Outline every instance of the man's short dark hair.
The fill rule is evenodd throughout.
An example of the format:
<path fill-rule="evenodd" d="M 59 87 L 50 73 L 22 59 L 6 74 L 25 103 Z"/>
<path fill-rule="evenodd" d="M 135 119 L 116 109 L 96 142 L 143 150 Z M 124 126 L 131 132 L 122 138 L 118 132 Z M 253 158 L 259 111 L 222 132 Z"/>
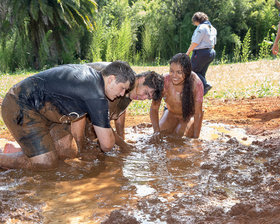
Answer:
<path fill-rule="evenodd" d="M 136 78 L 145 77 L 145 81 L 144 81 L 143 85 L 146 85 L 150 88 L 154 89 L 153 98 L 153 100 L 157 100 L 161 98 L 162 93 L 164 86 L 164 77 L 161 75 L 153 71 L 147 71 L 136 75 Z"/>
<path fill-rule="evenodd" d="M 119 83 L 124 83 L 128 81 L 129 81 L 130 85 L 129 90 L 133 89 L 135 81 L 135 73 L 132 69 L 127 62 L 121 61 L 114 61 L 106 66 L 101 72 L 103 76 L 105 76 L 114 75 L 116 78 L 116 82 Z"/>

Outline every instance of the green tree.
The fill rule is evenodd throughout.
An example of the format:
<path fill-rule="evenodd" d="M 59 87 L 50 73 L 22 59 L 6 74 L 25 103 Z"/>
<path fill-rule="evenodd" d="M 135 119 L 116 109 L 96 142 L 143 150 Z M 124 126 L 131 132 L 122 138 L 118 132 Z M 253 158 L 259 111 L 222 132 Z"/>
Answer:
<path fill-rule="evenodd" d="M 90 47 L 87 57 L 90 61 L 95 62 L 102 61 L 102 57 L 105 45 L 105 37 L 104 33 L 105 27 L 103 24 L 102 18 L 97 18 L 96 23 L 96 28 L 92 33 L 91 41 L 89 45 Z"/>
<path fill-rule="evenodd" d="M 92 0 L 22 0 L 21 1 L 15 0 L 11 0 L 7 2 L 8 12 L 4 19 L 2 25 L 7 23 L 9 20 L 9 32 L 17 32 L 20 34 L 20 38 L 25 39 L 29 39 L 31 43 L 32 49 L 30 49 L 31 59 L 32 57 L 31 66 L 35 68 L 39 68 L 43 66 L 41 62 L 41 57 L 45 59 L 45 55 L 53 59 L 53 63 L 63 63 L 63 54 L 68 51 L 67 39 L 69 39 L 68 35 L 72 32 L 74 27 L 76 28 L 81 25 L 92 31 L 94 27 L 93 17 L 96 9 L 96 3 Z M 46 54 L 42 54 L 44 50 Z"/>
<path fill-rule="evenodd" d="M 266 48 L 265 42 L 261 44 L 268 33 L 273 37 L 275 31 L 271 28 L 278 23 L 278 14 L 275 4 L 275 0 L 198 0 L 98 0 L 94 1 L 88 0 L 0 0 L 0 60 L 1 68 L 27 67 L 31 65 L 35 67 L 72 62 L 79 62 L 79 59 L 96 61 L 120 59 L 138 63 L 153 64 L 166 63 L 175 53 L 187 51 L 194 29 L 191 19 L 193 14 L 198 11 L 206 12 L 212 24 L 216 27 L 218 34 L 215 49 L 217 53 L 217 60 L 232 59 L 236 62 L 263 55 Z M 250 28 L 250 45 L 241 42 L 245 37 Z"/>
<path fill-rule="evenodd" d="M 275 6 L 275 0 L 255 0 L 257 1 L 252 1 L 250 9 L 248 14 L 247 21 L 246 21 L 251 30 L 251 39 L 252 43 L 257 43 L 253 45 L 252 46 L 252 52 L 256 55 L 263 40 L 267 35 L 267 33 L 271 28 L 273 24 L 277 24 L 278 20 L 277 13 L 278 15 L 278 11 Z"/>
<path fill-rule="evenodd" d="M 98 1 L 102 6 L 99 11 L 97 22 L 97 29 L 93 32 L 93 36 L 91 44 L 91 53 L 93 56 L 99 53 L 99 58 L 93 57 L 88 58 L 94 61 L 98 60 L 102 60 L 111 61 L 119 59 L 119 60 L 132 61 L 132 56 L 134 52 L 135 48 L 136 36 L 136 22 L 135 15 L 133 15 L 133 11 L 129 4 L 129 0 L 120 0 L 116 1 Z"/>

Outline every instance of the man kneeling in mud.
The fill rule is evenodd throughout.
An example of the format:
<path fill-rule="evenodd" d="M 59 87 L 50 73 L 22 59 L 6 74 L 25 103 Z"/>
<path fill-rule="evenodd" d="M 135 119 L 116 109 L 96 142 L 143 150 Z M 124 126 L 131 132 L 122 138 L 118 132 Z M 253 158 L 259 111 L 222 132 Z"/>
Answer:
<path fill-rule="evenodd" d="M 109 101 L 109 108 L 110 120 L 114 120 L 116 131 L 119 136 L 125 139 L 125 135 L 124 131 L 126 110 L 132 100 L 142 100 L 151 99 L 155 101 L 161 98 L 161 94 L 163 90 L 164 84 L 164 80 L 163 76 L 153 71 L 148 71 L 136 75 L 136 78 L 134 88 L 124 96 L 116 98 L 114 101 Z M 88 63 L 88 65 L 96 70 L 100 71 L 110 64 L 110 62 L 96 62 L 94 63 Z M 125 149 L 127 146 L 121 141 L 116 141 L 116 144 Z"/>
<path fill-rule="evenodd" d="M 6 95 L 2 104 L 2 116 L 5 123 L 11 133 L 20 146 L 22 150 L 16 153 L 0 153 L 0 167 L 9 168 L 23 168 L 41 170 L 55 168 L 59 159 L 74 158 L 78 155 L 78 151 L 84 136 L 86 116 L 88 116 L 93 126 L 95 132 L 99 140 L 101 150 L 106 151 L 111 150 L 115 143 L 115 134 L 110 125 L 108 114 L 109 107 L 107 98 L 113 100 L 120 96 L 124 96 L 126 90 L 133 88 L 135 80 L 135 73 L 127 63 L 119 61 L 114 61 L 101 72 L 95 70 L 86 65 L 65 65 L 52 68 L 29 77 L 12 87 Z M 9 147 L 15 150 L 14 145 L 6 145 L 5 148 Z"/>

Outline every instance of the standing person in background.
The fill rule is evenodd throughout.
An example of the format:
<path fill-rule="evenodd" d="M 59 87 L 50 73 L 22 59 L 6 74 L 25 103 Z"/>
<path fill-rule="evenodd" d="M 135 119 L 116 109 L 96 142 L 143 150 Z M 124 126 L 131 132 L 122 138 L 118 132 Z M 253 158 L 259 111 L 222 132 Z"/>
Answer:
<path fill-rule="evenodd" d="M 275 55 L 277 55 L 279 51 L 279 48 L 278 43 L 280 39 L 280 23 L 279 21 L 278 28 L 278 29 L 276 37 L 274 41 L 274 43 L 272 49 L 272 53 Z M 278 9 L 280 10 L 280 2 L 276 0 L 275 1 L 275 3 Z M 280 17 L 280 12 L 279 15 Z"/>
<path fill-rule="evenodd" d="M 211 24 L 206 14 L 202 12 L 197 12 L 193 15 L 192 20 L 193 24 L 197 27 L 193 34 L 191 43 L 186 53 L 188 57 L 193 50 L 193 53 L 191 59 L 192 69 L 199 77 L 202 81 L 204 86 L 204 95 L 208 94 L 207 93 L 212 87 L 206 80 L 206 72 L 210 64 L 214 59 L 216 55 L 214 48 L 215 43 L 216 45 L 216 41 L 217 31 Z"/>

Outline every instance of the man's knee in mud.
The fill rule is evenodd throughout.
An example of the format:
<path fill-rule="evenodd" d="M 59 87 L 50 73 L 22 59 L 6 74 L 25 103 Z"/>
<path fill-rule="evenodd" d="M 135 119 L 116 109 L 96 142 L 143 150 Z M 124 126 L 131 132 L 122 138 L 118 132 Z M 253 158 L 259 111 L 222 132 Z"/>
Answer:
<path fill-rule="evenodd" d="M 56 168 L 58 164 L 58 156 L 56 152 L 55 151 L 51 151 L 40 155 L 35 156 L 30 158 L 31 164 L 32 167 L 37 170 L 47 170 Z"/>

